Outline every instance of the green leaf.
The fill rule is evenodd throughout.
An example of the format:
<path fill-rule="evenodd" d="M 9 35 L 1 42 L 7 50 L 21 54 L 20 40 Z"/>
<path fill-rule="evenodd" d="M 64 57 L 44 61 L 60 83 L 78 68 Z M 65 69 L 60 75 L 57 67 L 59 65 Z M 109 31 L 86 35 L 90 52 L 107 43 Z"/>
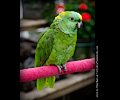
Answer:
<path fill-rule="evenodd" d="M 86 29 L 89 33 L 91 31 L 91 27 L 90 26 L 86 26 Z"/>

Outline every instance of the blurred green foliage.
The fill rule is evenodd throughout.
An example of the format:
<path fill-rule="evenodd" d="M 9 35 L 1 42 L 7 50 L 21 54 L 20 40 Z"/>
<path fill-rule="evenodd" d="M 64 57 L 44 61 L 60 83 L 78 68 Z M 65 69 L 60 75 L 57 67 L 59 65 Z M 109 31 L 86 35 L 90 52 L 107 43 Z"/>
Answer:
<path fill-rule="evenodd" d="M 49 3 L 47 3 L 43 13 L 44 18 L 48 21 L 48 24 L 51 25 L 54 19 L 57 15 L 57 13 L 56 15 L 54 8 L 55 10 L 55 3 L 53 2 Z"/>

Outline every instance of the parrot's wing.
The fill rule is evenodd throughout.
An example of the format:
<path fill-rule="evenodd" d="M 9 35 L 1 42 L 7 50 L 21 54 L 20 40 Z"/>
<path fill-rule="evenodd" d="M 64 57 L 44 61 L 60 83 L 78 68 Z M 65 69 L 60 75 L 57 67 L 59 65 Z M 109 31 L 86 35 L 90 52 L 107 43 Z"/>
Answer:
<path fill-rule="evenodd" d="M 35 61 L 35 67 L 37 67 L 45 65 L 46 60 L 48 59 L 51 53 L 53 45 L 53 42 L 54 38 L 52 34 L 53 34 L 53 30 L 51 29 L 49 29 L 47 30 L 41 34 L 38 40 L 37 47 L 36 46 Z M 51 83 L 50 79 L 49 81 L 50 78 L 43 78 L 41 79 L 37 79 L 37 88 L 39 91 L 43 88 L 48 84 L 48 86 L 50 86 L 49 83 Z M 55 77 L 53 77 L 53 80 L 55 80 Z M 53 81 L 51 82 L 53 83 Z M 52 85 L 51 87 L 53 87 Z"/>
<path fill-rule="evenodd" d="M 54 39 L 52 35 L 52 32 L 54 32 L 50 29 L 47 30 L 41 34 L 38 40 L 36 49 L 35 58 L 35 67 L 43 66 L 44 65 L 46 61 L 49 57 L 51 53 L 53 44 L 53 39 Z"/>

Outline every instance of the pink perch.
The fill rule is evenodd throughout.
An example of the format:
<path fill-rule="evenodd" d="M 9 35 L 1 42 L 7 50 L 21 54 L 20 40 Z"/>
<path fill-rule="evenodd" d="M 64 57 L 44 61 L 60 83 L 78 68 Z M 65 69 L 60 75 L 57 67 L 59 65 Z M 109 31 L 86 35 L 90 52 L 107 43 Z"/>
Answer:
<path fill-rule="evenodd" d="M 31 68 L 20 70 L 20 82 L 24 82 L 38 79 L 47 77 L 52 76 L 56 76 L 61 74 L 59 72 L 58 68 L 55 66 L 51 65 L 49 66 L 39 67 L 35 68 Z M 77 61 L 67 62 L 66 61 L 66 66 L 67 70 L 65 74 L 64 70 L 62 70 L 62 74 L 61 75 L 66 74 L 74 73 L 77 72 L 90 70 L 95 68 L 95 58 L 90 58 L 92 59 L 86 59 Z"/>

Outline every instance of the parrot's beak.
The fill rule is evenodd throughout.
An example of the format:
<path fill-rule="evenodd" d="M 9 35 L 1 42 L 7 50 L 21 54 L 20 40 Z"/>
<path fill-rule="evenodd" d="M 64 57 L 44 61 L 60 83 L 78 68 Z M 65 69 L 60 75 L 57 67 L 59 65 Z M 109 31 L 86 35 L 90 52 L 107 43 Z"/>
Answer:
<path fill-rule="evenodd" d="M 82 20 L 78 20 L 78 22 L 76 26 L 78 26 L 76 27 L 81 29 L 82 25 Z"/>

